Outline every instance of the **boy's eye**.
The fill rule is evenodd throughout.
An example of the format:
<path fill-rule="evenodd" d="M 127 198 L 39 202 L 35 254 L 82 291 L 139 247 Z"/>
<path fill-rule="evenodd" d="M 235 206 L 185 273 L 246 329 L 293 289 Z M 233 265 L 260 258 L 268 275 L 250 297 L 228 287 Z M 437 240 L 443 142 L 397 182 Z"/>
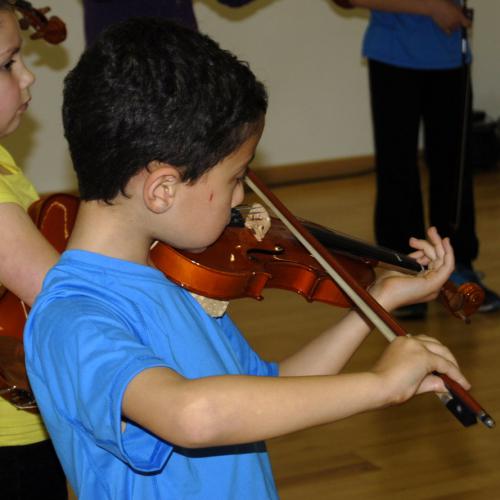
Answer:
<path fill-rule="evenodd" d="M 12 67 L 15 62 L 13 59 L 12 59 L 2 66 L 2 68 L 8 71 L 10 71 Z"/>
<path fill-rule="evenodd" d="M 239 183 L 244 182 L 245 179 L 247 175 L 249 170 L 249 166 L 247 166 L 242 174 L 236 178 L 236 181 Z"/>

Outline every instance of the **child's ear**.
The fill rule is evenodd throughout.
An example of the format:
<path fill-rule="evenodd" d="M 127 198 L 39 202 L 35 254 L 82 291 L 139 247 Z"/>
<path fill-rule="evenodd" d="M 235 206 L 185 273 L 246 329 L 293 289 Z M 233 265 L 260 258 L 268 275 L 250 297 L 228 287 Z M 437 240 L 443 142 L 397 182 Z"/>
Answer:
<path fill-rule="evenodd" d="M 153 212 L 159 214 L 164 212 L 170 208 L 174 200 L 176 191 L 182 182 L 178 169 L 168 164 L 157 162 L 151 162 L 146 170 L 146 176 L 143 189 L 143 195 L 146 206 Z"/>

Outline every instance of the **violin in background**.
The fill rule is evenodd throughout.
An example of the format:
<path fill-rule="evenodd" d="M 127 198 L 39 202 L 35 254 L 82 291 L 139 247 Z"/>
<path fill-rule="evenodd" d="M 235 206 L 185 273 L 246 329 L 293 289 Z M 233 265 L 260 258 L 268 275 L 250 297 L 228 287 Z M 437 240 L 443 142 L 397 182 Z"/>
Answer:
<path fill-rule="evenodd" d="M 43 39 L 49 43 L 54 44 L 58 44 L 66 39 L 67 33 L 65 24 L 58 16 L 52 16 L 47 18 L 45 14 L 50 11 L 50 7 L 46 7 L 38 9 L 33 7 L 30 2 L 23 0 L 11 0 L 12 7 L 21 15 L 19 20 L 19 24 L 22 30 L 33 29 L 34 33 L 29 37 L 34 40 L 39 39 Z"/>
<path fill-rule="evenodd" d="M 0 395 L 19 409 L 33 412 L 37 412 L 37 406 L 30 388 L 26 373 L 24 362 L 24 351 L 22 341 L 23 328 L 30 308 L 13 293 L 3 287 L 0 287 L 0 336 L 4 337 L 0 347 L 0 359 L 9 361 L 0 365 Z M 77 197 L 67 194 L 57 194 L 40 199 L 30 207 L 29 214 L 40 231 L 49 242 L 60 253 L 65 249 L 75 221 L 79 203 Z"/>

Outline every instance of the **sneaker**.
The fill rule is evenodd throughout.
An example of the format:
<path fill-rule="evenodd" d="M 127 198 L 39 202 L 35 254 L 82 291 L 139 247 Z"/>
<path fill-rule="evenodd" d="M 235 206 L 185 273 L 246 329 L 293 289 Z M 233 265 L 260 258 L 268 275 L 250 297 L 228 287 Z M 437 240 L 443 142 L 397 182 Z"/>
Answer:
<path fill-rule="evenodd" d="M 482 282 L 483 273 L 478 273 L 471 268 L 458 265 L 456 269 L 451 275 L 450 279 L 455 285 L 459 286 L 464 283 L 470 282 L 475 283 L 481 286 L 485 293 L 484 301 L 478 309 L 479 312 L 494 312 L 500 310 L 500 297 L 497 293 L 485 286 Z"/>
<path fill-rule="evenodd" d="M 394 310 L 393 314 L 396 318 L 406 320 L 418 320 L 425 319 L 427 312 L 427 303 L 417 303 L 403 306 Z"/>

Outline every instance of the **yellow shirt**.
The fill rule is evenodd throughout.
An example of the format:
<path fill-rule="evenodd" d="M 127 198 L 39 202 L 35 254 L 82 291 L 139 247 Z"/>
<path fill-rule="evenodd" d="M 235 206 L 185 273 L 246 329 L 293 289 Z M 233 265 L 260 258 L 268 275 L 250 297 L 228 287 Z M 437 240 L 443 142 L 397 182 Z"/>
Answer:
<path fill-rule="evenodd" d="M 11 446 L 31 444 L 45 440 L 48 436 L 40 416 L 16 409 L 12 404 L 0 397 L 0 446 Z M 0 165 L 10 173 L 0 175 L 0 204 L 9 202 L 19 204 L 26 210 L 39 197 L 34 187 L 22 172 L 6 149 L 0 146 Z"/>
<path fill-rule="evenodd" d="M 0 203 L 10 202 L 19 204 L 26 210 L 35 201 L 40 198 L 31 182 L 25 176 L 21 169 L 16 165 L 14 160 L 7 150 L 0 145 L 0 165 L 10 173 L 1 175 L 0 173 Z"/>

